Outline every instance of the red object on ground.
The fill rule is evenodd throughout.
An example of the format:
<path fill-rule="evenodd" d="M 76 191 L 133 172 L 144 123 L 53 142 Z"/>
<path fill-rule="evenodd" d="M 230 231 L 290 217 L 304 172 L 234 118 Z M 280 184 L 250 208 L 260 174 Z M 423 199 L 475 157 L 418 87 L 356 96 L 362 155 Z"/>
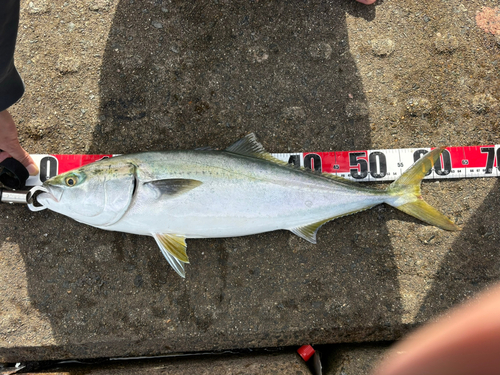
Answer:
<path fill-rule="evenodd" d="M 297 350 L 298 353 L 306 362 L 314 355 L 315 351 L 311 345 L 304 345 Z"/>

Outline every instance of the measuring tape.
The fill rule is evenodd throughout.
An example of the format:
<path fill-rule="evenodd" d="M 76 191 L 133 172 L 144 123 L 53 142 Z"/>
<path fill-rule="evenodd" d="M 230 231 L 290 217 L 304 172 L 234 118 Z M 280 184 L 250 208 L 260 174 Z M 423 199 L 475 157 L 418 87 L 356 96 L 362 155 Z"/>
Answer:
<path fill-rule="evenodd" d="M 396 179 L 424 154 L 432 150 L 432 148 L 406 148 L 404 149 L 386 149 L 351 151 L 287 153 L 278 153 L 272 154 L 275 158 L 297 166 L 332 174 L 354 181 L 366 182 L 381 181 L 392 181 Z M 487 177 L 499 177 L 500 169 L 498 162 L 500 158 L 500 145 L 447 147 L 425 179 L 441 179 Z M 47 179 L 75 168 L 106 158 L 117 156 L 112 154 L 98 155 L 81 155 L 60 154 L 52 155 L 35 154 L 31 157 L 38 164 L 40 171 L 39 176 L 32 176 L 26 181 L 26 186 L 34 186 L 41 185 Z"/>
<path fill-rule="evenodd" d="M 415 162 L 424 154 L 428 153 L 434 148 L 406 148 L 404 149 L 385 149 L 354 151 L 326 152 L 313 152 L 282 154 L 273 154 L 274 157 L 295 165 L 336 175 L 354 181 L 392 181 L 397 179 Z M 427 174 L 426 179 L 441 179 L 487 177 L 498 177 L 500 173 L 498 162 L 500 158 L 500 145 L 483 146 L 447 147 L 435 164 L 433 169 Z"/>

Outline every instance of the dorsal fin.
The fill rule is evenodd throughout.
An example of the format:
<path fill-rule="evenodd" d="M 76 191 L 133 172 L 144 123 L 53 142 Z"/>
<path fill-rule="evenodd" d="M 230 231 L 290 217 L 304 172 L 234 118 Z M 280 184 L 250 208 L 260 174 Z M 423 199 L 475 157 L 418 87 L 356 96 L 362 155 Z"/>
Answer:
<path fill-rule="evenodd" d="M 254 133 L 251 133 L 246 136 L 224 150 L 226 151 L 237 154 L 266 160 L 287 167 L 301 170 L 304 173 L 309 173 L 326 178 L 335 180 L 336 182 L 347 186 L 360 188 L 359 183 L 332 174 L 319 172 L 310 170 L 303 167 L 295 167 L 294 165 L 278 159 L 274 157 L 264 149 L 263 145 L 259 142 L 258 142 Z"/>
<path fill-rule="evenodd" d="M 257 158 L 263 159 L 269 161 L 274 162 L 281 165 L 288 165 L 288 163 L 275 158 L 265 150 L 262 144 L 258 142 L 254 133 L 251 133 L 246 136 L 225 149 L 225 151 L 241 155 Z"/>

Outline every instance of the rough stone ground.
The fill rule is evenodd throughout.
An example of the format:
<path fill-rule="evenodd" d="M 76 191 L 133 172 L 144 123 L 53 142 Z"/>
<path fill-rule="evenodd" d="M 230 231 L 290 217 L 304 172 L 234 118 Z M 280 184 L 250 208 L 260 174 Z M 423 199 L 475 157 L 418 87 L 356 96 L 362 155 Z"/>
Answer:
<path fill-rule="evenodd" d="M 166 359 L 118 360 L 97 362 L 93 364 L 69 363 L 47 366 L 49 369 L 43 369 L 33 372 L 27 367 L 23 370 L 29 373 L 60 375 L 108 374 L 113 375 L 145 374 L 152 375 L 162 374 L 177 375 L 190 374 L 209 375 L 213 374 L 230 375 L 234 374 L 243 375 L 266 374 L 301 375 L 310 374 L 310 370 L 298 354 L 288 350 L 289 351 L 255 354 L 237 355 L 233 354 L 219 355 L 192 356 Z"/>
<path fill-rule="evenodd" d="M 222 149 L 249 132 L 255 132 L 266 148 L 272 152 L 342 150 L 410 147 L 414 146 L 499 144 L 500 38 L 476 26 L 476 13 L 498 6 L 497 0 L 380 1 L 370 8 L 349 0 L 291 2 L 86 0 L 75 2 L 37 0 L 23 1 L 16 63 L 26 83 L 26 95 L 13 109 L 23 144 L 31 153 L 120 153 L 214 146 Z M 500 195 L 496 178 L 423 183 L 424 197 L 464 228 L 460 233 L 450 233 L 429 227 L 385 205 L 322 226 L 315 246 L 285 231 L 241 238 L 187 241 L 191 262 L 186 280 L 181 280 L 167 265 L 152 239 L 97 230 L 49 212 L 30 213 L 25 207 L 3 205 L 0 209 L 0 361 L 11 362 L 58 359 L 133 356 L 232 349 L 393 340 L 500 279 L 499 225 Z"/>
<path fill-rule="evenodd" d="M 26 363 L 22 373 L 59 375 L 110 374 L 115 375 L 144 374 L 152 375 L 161 374 L 179 375 L 184 374 L 202 374 L 245 375 L 264 374 L 301 375 L 316 374 L 311 362 L 307 365 L 295 351 L 289 348 L 266 352 L 241 354 L 191 355 L 175 358 L 167 358 L 95 360 L 84 363 L 77 361 L 62 363 Z M 322 364 L 323 375 L 347 375 L 368 374 L 383 356 L 387 348 L 386 344 L 363 344 L 359 345 L 334 345 L 315 348 L 321 352 Z M 15 367 L 0 369 L 0 375 L 11 375 Z"/>

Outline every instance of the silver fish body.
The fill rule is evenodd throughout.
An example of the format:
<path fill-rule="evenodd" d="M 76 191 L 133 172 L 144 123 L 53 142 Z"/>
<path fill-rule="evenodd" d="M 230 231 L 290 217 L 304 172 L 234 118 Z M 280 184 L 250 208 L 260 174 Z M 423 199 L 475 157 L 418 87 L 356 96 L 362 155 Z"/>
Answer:
<path fill-rule="evenodd" d="M 420 175 L 407 177 L 411 182 L 394 183 L 386 190 L 370 189 L 345 180 L 292 167 L 271 157 L 251 134 L 223 151 L 174 151 L 141 153 L 116 157 L 91 164 L 55 177 L 45 182 L 43 186 L 47 193 L 42 193 L 37 200 L 43 206 L 79 221 L 102 229 L 153 236 L 168 261 L 181 276 L 185 275 L 183 263 L 187 263 L 185 238 L 205 238 L 241 236 L 283 229 L 288 230 L 315 244 L 317 229 L 327 221 L 367 209 L 382 203 L 389 204 L 444 229 L 455 230 L 456 226 L 420 198 L 419 183 L 429 166 L 413 168 Z M 424 213 L 432 208 L 431 220 L 421 213 L 408 212 L 422 201 Z M 437 214 L 438 222 L 432 221 Z"/>
<path fill-rule="evenodd" d="M 322 176 L 292 168 L 286 168 L 261 159 L 251 158 L 227 152 L 205 151 L 176 151 L 170 152 L 132 155 L 123 159 L 137 166 L 137 187 L 136 194 L 128 209 L 117 222 L 100 228 L 145 235 L 152 232 L 181 234 L 188 238 L 233 237 L 283 229 L 291 230 L 328 218 L 336 217 L 368 208 L 394 198 L 383 192 L 343 184 Z M 167 190 L 172 187 L 147 181 L 159 181 L 187 179 L 202 182 L 186 194 L 177 194 Z"/>

